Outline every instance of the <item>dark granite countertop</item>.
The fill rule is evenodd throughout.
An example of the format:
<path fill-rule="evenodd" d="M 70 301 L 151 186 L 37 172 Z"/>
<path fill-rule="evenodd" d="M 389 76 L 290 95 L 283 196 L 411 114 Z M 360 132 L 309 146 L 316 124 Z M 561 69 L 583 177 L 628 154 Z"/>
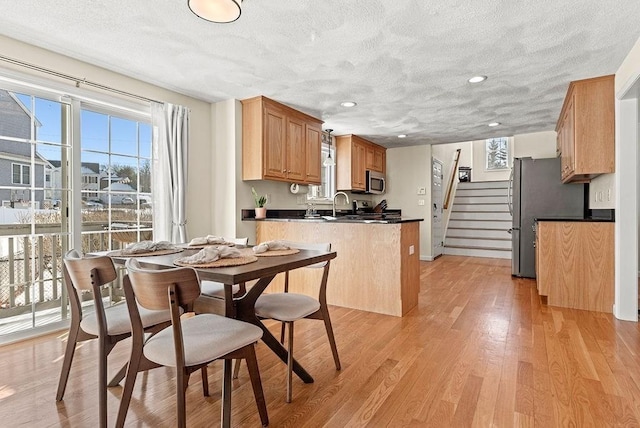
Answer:
<path fill-rule="evenodd" d="M 612 219 L 598 218 L 573 218 L 551 217 L 541 217 L 539 218 L 535 218 L 534 221 L 545 221 L 568 222 L 616 222 Z"/>
<path fill-rule="evenodd" d="M 344 223 L 385 224 L 393 224 L 422 221 L 425 219 L 417 218 L 401 217 L 401 210 L 387 210 L 382 213 L 370 213 L 355 215 L 350 211 L 337 210 L 335 218 L 332 215 L 332 210 L 318 210 L 316 216 L 312 218 L 305 218 L 306 210 L 286 209 L 267 209 L 267 218 L 263 219 L 255 219 L 255 213 L 253 209 L 243 209 L 241 213 L 241 221 L 257 221 L 304 222 L 327 223 L 331 222 Z"/>

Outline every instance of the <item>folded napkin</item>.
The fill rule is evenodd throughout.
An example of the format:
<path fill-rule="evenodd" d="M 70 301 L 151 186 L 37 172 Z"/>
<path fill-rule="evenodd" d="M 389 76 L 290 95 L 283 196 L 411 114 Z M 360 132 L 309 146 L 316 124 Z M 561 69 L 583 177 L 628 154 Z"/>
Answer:
<path fill-rule="evenodd" d="M 194 238 L 190 241 L 188 245 L 194 246 L 195 245 L 205 245 L 224 244 L 228 242 L 222 237 L 219 237 L 211 235 L 208 235 L 204 237 L 198 237 Z"/>
<path fill-rule="evenodd" d="M 223 258 L 234 258 L 241 257 L 241 252 L 235 248 L 224 246 L 219 247 L 205 247 L 197 253 L 190 256 L 181 258 L 179 262 L 186 264 L 203 264 L 213 262 Z"/>
<path fill-rule="evenodd" d="M 143 241 L 135 243 L 129 245 L 125 248 L 121 250 L 121 254 L 126 255 L 130 255 L 137 254 L 146 253 L 163 250 L 172 250 L 177 248 L 174 245 L 167 241 L 161 241 L 157 242 L 149 241 Z"/>
<path fill-rule="evenodd" d="M 258 254 L 263 253 L 269 250 L 287 250 L 291 248 L 282 242 L 284 241 L 280 241 L 274 240 L 276 241 L 269 241 L 265 242 L 253 247 L 254 254 Z"/>

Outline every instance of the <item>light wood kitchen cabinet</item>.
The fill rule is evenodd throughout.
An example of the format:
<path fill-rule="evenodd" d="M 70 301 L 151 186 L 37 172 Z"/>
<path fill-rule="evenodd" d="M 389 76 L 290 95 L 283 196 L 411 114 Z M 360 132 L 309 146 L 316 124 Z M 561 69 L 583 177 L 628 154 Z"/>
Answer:
<path fill-rule="evenodd" d="M 242 151 L 242 170 L 243 180 L 260 180 L 264 179 L 309 184 L 320 184 L 321 152 L 321 131 L 322 121 L 265 97 L 261 96 L 243 100 L 242 127 L 243 136 Z"/>
<path fill-rule="evenodd" d="M 372 170 L 380 172 L 385 172 L 386 168 L 386 149 L 360 137 L 355 135 L 336 136 L 336 186 L 337 190 L 347 190 L 366 191 L 366 185 L 365 181 L 367 170 Z"/>
<path fill-rule="evenodd" d="M 538 293 L 542 296 L 546 296 L 548 305 L 612 313 L 614 294 L 614 222 L 562 221 L 539 221 L 537 225 L 536 242 L 536 264 Z"/>
<path fill-rule="evenodd" d="M 366 160 L 365 169 L 383 173 L 385 172 L 386 162 L 386 149 L 380 146 L 370 143 L 366 148 Z"/>
<path fill-rule="evenodd" d="M 587 182 L 601 174 L 614 172 L 614 154 L 615 146 L 614 75 L 594 78 L 571 82 L 556 126 L 557 138 L 557 150 L 561 158 L 561 178 L 564 183 L 571 182 Z"/>

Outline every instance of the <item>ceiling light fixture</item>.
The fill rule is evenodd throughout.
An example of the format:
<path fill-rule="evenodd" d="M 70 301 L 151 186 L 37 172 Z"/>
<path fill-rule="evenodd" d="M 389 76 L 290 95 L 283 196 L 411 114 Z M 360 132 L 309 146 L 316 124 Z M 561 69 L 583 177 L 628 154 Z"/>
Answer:
<path fill-rule="evenodd" d="M 487 76 L 474 76 L 469 79 L 468 80 L 469 83 L 478 83 L 482 82 L 487 79 Z"/>
<path fill-rule="evenodd" d="M 397 136 L 399 137 L 398 138 L 402 139 L 407 137 L 407 135 L 405 134 L 401 134 Z"/>
<path fill-rule="evenodd" d="M 205 20 L 216 23 L 228 23 L 236 21 L 240 17 L 242 0 L 188 0 L 188 6 L 195 15 Z"/>
<path fill-rule="evenodd" d="M 500 125 L 502 123 L 498 122 L 491 122 L 493 123 L 489 123 L 488 126 L 491 127 L 495 127 Z"/>
<path fill-rule="evenodd" d="M 357 105 L 357 103 L 352 101 L 346 101 L 341 103 L 341 106 L 346 107 L 348 108 L 353 107 Z"/>
<path fill-rule="evenodd" d="M 324 159 L 323 165 L 326 166 L 333 166 L 335 165 L 335 161 L 331 156 L 331 148 L 332 140 L 331 133 L 334 129 L 326 129 L 327 135 L 326 139 L 328 140 L 329 148 L 329 152 L 328 157 Z"/>

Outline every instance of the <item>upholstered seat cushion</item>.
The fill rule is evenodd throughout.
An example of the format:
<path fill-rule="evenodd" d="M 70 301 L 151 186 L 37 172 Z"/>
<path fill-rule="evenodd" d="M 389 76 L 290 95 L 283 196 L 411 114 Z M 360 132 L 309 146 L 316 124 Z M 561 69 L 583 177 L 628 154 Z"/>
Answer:
<path fill-rule="evenodd" d="M 201 294 L 212 297 L 223 299 L 225 298 L 224 288 L 224 284 L 218 282 L 202 280 L 201 283 Z M 232 294 L 236 295 L 234 294 L 239 293 L 240 287 L 237 283 L 232 286 Z"/>
<path fill-rule="evenodd" d="M 105 314 L 107 322 L 107 335 L 117 335 L 131 332 L 131 326 L 129 313 L 126 303 L 122 303 L 117 305 L 105 308 Z M 170 310 L 148 310 L 138 306 L 142 323 L 144 328 L 165 322 L 171 319 Z M 99 329 L 95 311 L 82 316 L 81 326 L 82 330 L 90 334 L 98 335 Z"/>
<path fill-rule="evenodd" d="M 259 317 L 273 319 L 280 321 L 295 321 L 303 318 L 315 312 L 320 309 L 320 304 L 318 300 L 306 295 L 291 293 L 275 293 L 271 294 L 263 294 L 257 300 L 255 306 L 255 312 Z"/>
<path fill-rule="evenodd" d="M 248 323 L 212 314 L 203 314 L 181 320 L 186 366 L 193 366 L 211 361 L 237 349 L 255 342 L 262 337 L 262 330 L 258 327 Z M 144 355 L 150 360 L 159 364 L 172 367 L 176 366 L 173 332 L 173 327 L 168 327 L 147 340 L 144 347 Z"/>

